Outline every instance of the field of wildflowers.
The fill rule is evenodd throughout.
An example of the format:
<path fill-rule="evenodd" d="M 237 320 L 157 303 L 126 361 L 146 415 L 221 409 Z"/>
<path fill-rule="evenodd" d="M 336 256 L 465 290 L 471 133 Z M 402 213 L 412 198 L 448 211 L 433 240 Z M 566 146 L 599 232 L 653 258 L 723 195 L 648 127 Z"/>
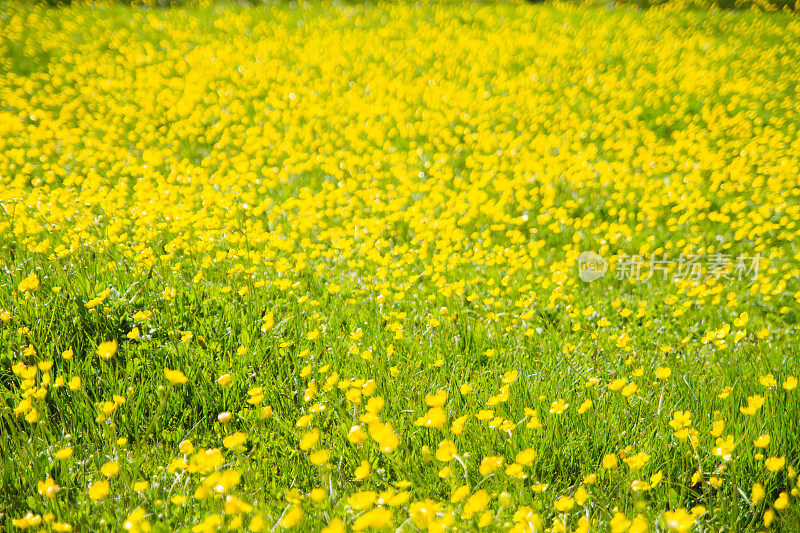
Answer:
<path fill-rule="evenodd" d="M 800 20 L 783 14 L 572 7 L 567 5 L 291 2 L 251 8 L 217 4 L 173 9 L 88 5 L 54 9 L 13 4 L 0 6 L 0 508 L 0 531 L 516 531 L 800 531 L 800 406 L 798 344 L 800 313 Z"/>

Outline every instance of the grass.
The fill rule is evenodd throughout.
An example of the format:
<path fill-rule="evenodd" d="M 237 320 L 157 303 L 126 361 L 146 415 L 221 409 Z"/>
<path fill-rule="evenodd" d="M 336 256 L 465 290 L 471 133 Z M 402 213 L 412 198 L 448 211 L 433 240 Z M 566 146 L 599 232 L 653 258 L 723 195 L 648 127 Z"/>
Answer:
<path fill-rule="evenodd" d="M 372 5 L 322 2 L 245 7 L 214 4 L 166 10 L 116 6 L 35 7 L 4 4 L 0 57 L 0 329 L 0 529 L 173 531 L 260 530 L 414 530 L 789 531 L 800 529 L 798 355 L 798 118 L 795 97 L 800 25 L 789 15 L 515 4 L 383 3 Z M 610 263 L 606 276 L 587 284 L 578 278 L 580 252 L 595 251 Z M 736 258 L 762 256 L 757 277 L 736 275 Z M 625 254 L 643 258 L 642 277 L 621 276 Z M 706 268 L 697 276 L 683 276 L 677 261 L 695 255 Z M 648 277 L 650 259 L 668 257 L 669 277 Z M 723 278 L 708 275 L 716 253 L 732 261 Z"/>

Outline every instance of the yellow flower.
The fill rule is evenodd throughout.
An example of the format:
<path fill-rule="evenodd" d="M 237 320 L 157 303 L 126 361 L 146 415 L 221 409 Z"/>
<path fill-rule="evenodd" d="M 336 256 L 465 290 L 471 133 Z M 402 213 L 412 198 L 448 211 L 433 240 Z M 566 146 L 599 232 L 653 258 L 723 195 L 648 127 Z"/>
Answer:
<path fill-rule="evenodd" d="M 68 385 L 69 389 L 75 391 L 80 389 L 81 387 L 81 378 L 78 376 L 74 376 L 68 383 Z"/>
<path fill-rule="evenodd" d="M 235 450 L 241 449 L 247 440 L 247 435 L 242 432 L 237 432 L 228 436 L 223 439 L 223 443 L 224 447 L 228 449 Z"/>
<path fill-rule="evenodd" d="M 469 494 L 470 490 L 470 485 L 463 485 L 453 490 L 450 501 L 453 503 L 457 503 L 461 501 Z"/>
<path fill-rule="evenodd" d="M 287 529 L 293 527 L 299 522 L 302 517 L 302 511 L 300 507 L 296 504 L 292 504 L 287 511 L 281 518 L 279 523 L 281 528 Z"/>
<path fill-rule="evenodd" d="M 445 403 L 447 399 L 447 394 L 446 390 L 442 389 L 433 395 L 426 395 L 425 399 L 426 403 L 429 407 L 442 407 Z"/>
<path fill-rule="evenodd" d="M 489 501 L 489 495 L 485 490 L 481 489 L 468 498 L 468 499 L 464 506 L 462 514 L 462 518 L 468 520 L 472 518 L 476 514 L 483 511 L 486 507 Z"/>
<path fill-rule="evenodd" d="M 583 414 L 592 408 L 593 404 L 592 399 L 588 399 L 581 403 L 581 404 L 578 409 L 578 414 Z"/>
<path fill-rule="evenodd" d="M 346 530 L 343 521 L 339 518 L 334 518 L 329 524 L 329 525 L 322 529 L 320 533 L 345 533 Z"/>
<path fill-rule="evenodd" d="M 61 449 L 54 453 L 54 455 L 57 459 L 61 459 L 61 460 L 69 458 L 73 456 L 73 449 L 70 447 L 66 447 Z"/>
<path fill-rule="evenodd" d="M 495 471 L 502 466 L 504 462 L 504 458 L 499 456 L 486 456 L 481 462 L 479 469 L 480 474 L 484 476 L 488 475 Z"/>
<path fill-rule="evenodd" d="M 441 407 L 432 407 L 424 416 L 420 417 L 416 420 L 415 425 L 438 429 L 442 428 L 446 420 L 446 415 L 444 411 Z"/>
<path fill-rule="evenodd" d="M 776 472 L 780 470 L 784 467 L 785 463 L 785 457 L 770 457 L 765 460 L 765 465 L 768 470 L 772 472 Z"/>
<path fill-rule="evenodd" d="M 33 527 L 38 527 L 42 522 L 42 516 L 37 514 L 35 515 L 29 511 L 26 515 L 18 519 L 11 519 L 12 526 L 24 530 Z"/>
<path fill-rule="evenodd" d="M 327 463 L 329 459 L 329 451 L 322 449 L 311 453 L 309 456 L 309 460 L 315 465 L 323 465 Z"/>
<path fill-rule="evenodd" d="M 765 400 L 762 396 L 757 395 L 753 395 L 748 397 L 748 404 L 745 408 L 744 406 L 740 407 L 740 413 L 747 415 L 752 415 L 763 405 Z"/>
<path fill-rule="evenodd" d="M 348 441 L 354 444 L 358 444 L 364 441 L 364 432 L 360 425 L 355 425 L 350 428 L 347 437 Z"/>
<path fill-rule="evenodd" d="M 90 486 L 89 491 L 89 497 L 93 500 L 100 500 L 104 498 L 108 495 L 110 488 L 108 481 L 98 481 Z"/>
<path fill-rule="evenodd" d="M 378 507 L 367 512 L 356 518 L 352 526 L 355 532 L 363 531 L 368 529 L 373 530 L 381 530 L 385 528 L 391 523 L 392 517 L 392 512 L 388 509 Z"/>
<path fill-rule="evenodd" d="M 756 483 L 752 486 L 750 499 L 752 503 L 755 504 L 763 500 L 765 493 L 764 486 L 760 483 Z"/>
<path fill-rule="evenodd" d="M 734 439 L 732 435 L 728 435 L 725 439 L 719 438 L 716 439 L 716 446 L 713 450 L 713 454 L 721 458 L 725 461 L 730 461 L 732 452 L 735 447 Z"/>
<path fill-rule="evenodd" d="M 95 353 L 102 358 L 109 359 L 115 355 L 118 348 L 118 344 L 116 340 L 112 340 L 99 344 Z"/>
<path fill-rule="evenodd" d="M 563 399 L 558 399 L 553 401 L 550 408 L 549 412 L 552 414 L 560 414 L 564 412 L 569 406 Z"/>
<path fill-rule="evenodd" d="M 119 474 L 119 465 L 118 461 L 111 461 L 104 464 L 100 469 L 102 474 L 108 478 L 112 478 Z"/>
<path fill-rule="evenodd" d="M 49 498 L 54 498 L 57 492 L 60 488 L 54 481 L 52 478 L 48 477 L 44 482 L 40 481 L 37 483 L 37 487 L 38 493 L 42 496 Z"/>
<path fill-rule="evenodd" d="M 764 434 L 760 436 L 754 441 L 754 446 L 760 448 L 766 448 L 769 444 L 771 439 L 769 434 Z"/>
<path fill-rule="evenodd" d="M 554 506 L 557 511 L 562 512 L 567 512 L 573 508 L 575 504 L 575 499 L 567 496 L 562 496 L 554 502 Z"/>
<path fill-rule="evenodd" d="M 670 420 L 669 424 L 673 429 L 677 431 L 690 426 L 692 422 L 691 415 L 690 411 L 674 411 L 672 420 Z"/>
<path fill-rule="evenodd" d="M 179 448 L 180 452 L 186 455 L 190 454 L 194 451 L 194 447 L 193 443 L 189 440 L 184 440 L 179 443 Z"/>
<path fill-rule="evenodd" d="M 372 506 L 377 498 L 377 493 L 373 491 L 363 491 L 351 495 L 347 500 L 348 505 L 357 511 L 366 509 Z"/>
<path fill-rule="evenodd" d="M 123 528 L 125 531 L 129 531 L 133 533 L 150 531 L 151 527 L 150 523 L 146 519 L 146 511 L 141 507 L 137 507 L 134 511 L 129 514 L 123 523 Z"/>
<path fill-rule="evenodd" d="M 38 278 L 35 273 L 31 273 L 30 275 L 25 278 L 19 283 L 18 288 L 19 292 L 25 292 L 35 290 L 39 287 L 40 283 Z"/>
<path fill-rule="evenodd" d="M 664 519 L 669 530 L 683 533 L 689 531 L 696 521 L 695 517 L 689 512 L 684 509 L 679 509 L 674 511 L 666 511 L 664 514 Z"/>
<path fill-rule="evenodd" d="M 602 463 L 604 468 L 608 469 L 612 469 L 617 467 L 618 463 L 616 454 L 608 454 L 604 456 Z"/>
<path fill-rule="evenodd" d="M 583 486 L 580 486 L 575 492 L 574 497 L 575 501 L 579 506 L 583 506 L 589 498 L 589 494 Z"/>
<path fill-rule="evenodd" d="M 672 374 L 672 370 L 668 367 L 658 367 L 655 372 L 656 377 L 659 379 L 664 380 L 668 379 L 671 375 Z"/>
<path fill-rule="evenodd" d="M 624 461 L 628 466 L 632 470 L 636 471 L 642 468 L 650 459 L 650 455 L 643 452 L 626 458 L 625 457 Z"/>
<path fill-rule="evenodd" d="M 370 473 L 370 464 L 367 460 L 362 460 L 359 466 L 355 469 L 354 476 L 354 481 L 361 481 L 367 477 Z"/>
<path fill-rule="evenodd" d="M 608 385 L 608 389 L 613 391 L 617 391 L 622 389 L 625 385 L 627 381 L 623 378 L 617 378 Z"/>
<path fill-rule="evenodd" d="M 770 373 L 759 377 L 759 381 L 763 386 L 768 388 L 777 387 L 777 382 L 773 375 Z"/>
<path fill-rule="evenodd" d="M 779 496 L 773 504 L 773 507 L 778 510 L 782 510 L 786 508 L 789 504 L 788 495 L 786 492 L 781 492 Z"/>
<path fill-rule="evenodd" d="M 492 410 L 481 410 L 475 415 L 478 420 L 485 421 L 489 420 L 494 417 L 493 416 L 494 414 Z"/>
<path fill-rule="evenodd" d="M 651 487 L 656 487 L 662 481 L 663 477 L 663 473 L 660 469 L 656 474 L 652 475 L 649 483 Z"/>
<path fill-rule="evenodd" d="M 184 373 L 182 371 L 165 368 L 164 373 L 166 378 L 172 385 L 176 385 L 186 383 L 188 380 Z"/>
<path fill-rule="evenodd" d="M 457 449 L 455 445 L 452 441 L 448 440 L 442 440 L 439 444 L 436 452 L 436 456 L 437 460 L 444 462 L 450 461 L 457 453 Z"/>
<path fill-rule="evenodd" d="M 536 451 L 532 448 L 528 448 L 517 453 L 515 458 L 515 462 L 520 464 L 524 466 L 529 466 L 533 461 L 536 456 Z"/>

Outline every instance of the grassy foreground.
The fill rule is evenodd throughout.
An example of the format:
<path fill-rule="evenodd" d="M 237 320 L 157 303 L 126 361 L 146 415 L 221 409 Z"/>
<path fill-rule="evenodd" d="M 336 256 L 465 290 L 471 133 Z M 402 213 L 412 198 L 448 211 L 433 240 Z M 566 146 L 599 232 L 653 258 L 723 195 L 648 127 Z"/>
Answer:
<path fill-rule="evenodd" d="M 0 530 L 89 531 L 345 530 L 684 531 L 799 531 L 800 405 L 798 349 L 800 172 L 800 21 L 783 15 L 583 9 L 556 5 L 291 3 L 249 9 L 217 6 L 176 10 L 0 7 L 0 509 Z M 578 256 L 592 250 L 611 265 L 604 278 L 581 281 Z"/>

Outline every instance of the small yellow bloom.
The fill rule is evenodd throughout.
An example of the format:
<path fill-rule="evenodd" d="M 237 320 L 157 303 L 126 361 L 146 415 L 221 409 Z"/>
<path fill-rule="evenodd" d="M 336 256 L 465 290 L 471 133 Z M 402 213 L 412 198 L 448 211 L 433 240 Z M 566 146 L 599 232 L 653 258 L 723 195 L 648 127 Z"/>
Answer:
<path fill-rule="evenodd" d="M 588 399 L 581 403 L 581 404 L 578 409 L 578 414 L 583 414 L 592 408 L 593 404 L 592 399 Z"/>
<path fill-rule="evenodd" d="M 756 483 L 752 486 L 750 499 L 753 504 L 759 503 L 763 499 L 765 495 L 765 491 L 764 486 L 760 483 Z"/>
<path fill-rule="evenodd" d="M 228 436 L 223 439 L 223 444 L 227 449 L 236 450 L 241 449 L 247 441 L 247 435 L 242 432 L 237 432 Z"/>
<path fill-rule="evenodd" d="M 311 453 L 309 456 L 309 460 L 315 465 L 323 465 L 327 463 L 329 459 L 329 451 L 322 449 Z"/>
<path fill-rule="evenodd" d="M 184 373 L 182 371 L 165 368 L 164 371 L 165 376 L 172 385 L 176 385 L 186 383 L 188 380 Z"/>
<path fill-rule="evenodd" d="M 632 470 L 636 471 L 640 469 L 647 463 L 651 456 L 643 452 L 626 458 L 625 457 L 624 461 L 629 467 Z"/>
<path fill-rule="evenodd" d="M 617 467 L 618 463 L 616 454 L 608 454 L 604 456 L 602 463 L 604 468 L 608 469 L 612 469 Z"/>
<path fill-rule="evenodd" d="M 459 487 L 453 491 L 450 499 L 451 503 L 457 503 L 464 499 L 468 495 L 470 491 L 470 485 L 464 485 Z"/>
<path fill-rule="evenodd" d="M 529 466 L 533 461 L 536 456 L 536 451 L 532 448 L 528 448 L 517 453 L 515 458 L 515 462 L 521 465 L 525 466 Z"/>
<path fill-rule="evenodd" d="M 780 470 L 784 467 L 785 463 L 785 457 L 770 457 L 765 460 L 765 467 L 772 472 L 776 472 Z"/>
<path fill-rule="evenodd" d="M 193 443 L 189 440 L 184 440 L 179 443 L 179 448 L 180 452 L 186 455 L 187 455 L 191 454 L 194 450 L 195 449 Z"/>
<path fill-rule="evenodd" d="M 288 511 L 284 514 L 280 521 L 280 527 L 286 529 L 290 528 L 297 524 L 302 517 L 302 511 L 298 504 L 292 504 Z"/>
<path fill-rule="evenodd" d="M 432 407 L 424 416 L 420 417 L 416 420 L 415 425 L 440 429 L 446 421 L 446 415 L 444 411 L 441 407 Z"/>
<path fill-rule="evenodd" d="M 771 440 L 770 435 L 768 434 L 764 434 L 760 436 L 754 441 L 754 446 L 760 448 L 766 448 L 769 444 Z"/>
<path fill-rule="evenodd" d="M 668 367 L 658 367 L 655 372 L 656 377 L 659 379 L 664 380 L 668 379 L 671 375 L 672 374 L 672 370 Z"/>
<path fill-rule="evenodd" d="M 35 273 L 31 273 L 30 275 L 25 278 L 19 283 L 18 288 L 19 292 L 25 292 L 37 289 L 40 284 L 39 280 Z"/>
<path fill-rule="evenodd" d="M 118 461 L 111 461 L 104 464 L 100 469 L 102 474 L 108 478 L 112 478 L 119 474 L 119 465 Z"/>
<path fill-rule="evenodd" d="M 567 512 L 573 508 L 575 504 L 575 499 L 570 497 L 562 496 L 554 502 L 554 506 L 558 512 Z"/>
<path fill-rule="evenodd" d="M 54 498 L 56 495 L 56 493 L 60 488 L 54 481 L 53 479 L 48 477 L 44 482 L 40 481 L 37 484 L 38 493 L 42 496 L 49 498 Z"/>
<path fill-rule="evenodd" d="M 550 408 L 549 413 L 558 415 L 564 412 L 569 406 L 563 399 L 558 399 L 553 401 Z"/>
<path fill-rule="evenodd" d="M 117 351 L 118 347 L 117 339 L 99 344 L 95 353 L 102 358 L 109 359 L 115 355 Z"/>
<path fill-rule="evenodd" d="M 89 491 L 89 497 L 93 500 L 100 500 L 104 498 L 108 495 L 110 488 L 108 481 L 98 481 L 90 486 Z"/>
<path fill-rule="evenodd" d="M 61 460 L 69 458 L 73 456 L 73 449 L 70 447 L 66 447 L 61 449 L 54 453 L 54 455 L 57 459 L 61 459 Z"/>
<path fill-rule="evenodd" d="M 479 469 L 480 474 L 484 476 L 488 475 L 495 471 L 503 465 L 504 458 L 500 456 L 486 456 L 481 462 Z"/>
<path fill-rule="evenodd" d="M 788 496 L 787 492 L 781 492 L 779 496 L 773 504 L 773 507 L 778 510 L 782 510 L 786 508 L 789 503 Z"/>

